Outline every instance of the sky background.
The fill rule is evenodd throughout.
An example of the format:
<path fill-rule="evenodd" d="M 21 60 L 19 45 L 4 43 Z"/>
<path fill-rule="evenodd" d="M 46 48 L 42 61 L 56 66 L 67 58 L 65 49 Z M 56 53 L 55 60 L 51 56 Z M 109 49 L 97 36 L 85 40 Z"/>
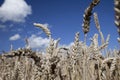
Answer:
<path fill-rule="evenodd" d="M 40 23 L 46 26 L 51 30 L 52 34 L 52 36 L 54 39 L 61 38 L 60 44 L 63 45 L 69 45 L 74 41 L 74 37 L 76 32 L 80 32 L 80 40 L 84 41 L 84 35 L 82 29 L 83 17 L 84 11 L 88 6 L 92 0 L 0 0 L 0 51 L 9 51 L 10 49 L 10 45 L 12 44 L 14 49 L 16 49 L 20 47 L 24 47 L 25 45 L 25 38 L 28 38 L 29 40 L 30 46 L 33 48 L 38 48 L 38 49 L 46 47 L 49 41 L 45 34 L 39 29 L 33 26 L 33 23 Z M 109 33 L 111 35 L 110 38 L 109 48 L 114 48 L 119 46 L 117 40 L 118 35 L 116 26 L 114 24 L 114 8 L 113 10 L 114 4 L 114 0 L 101 0 L 100 4 L 94 8 L 93 12 L 97 12 L 98 14 L 99 20 L 101 27 L 101 29 L 105 37 L 105 39 Z M 89 46 L 90 41 L 89 38 L 91 38 L 94 34 L 99 32 L 97 31 L 94 23 L 93 16 L 92 17 L 90 27 L 90 32 L 89 32 L 87 41 Z"/>

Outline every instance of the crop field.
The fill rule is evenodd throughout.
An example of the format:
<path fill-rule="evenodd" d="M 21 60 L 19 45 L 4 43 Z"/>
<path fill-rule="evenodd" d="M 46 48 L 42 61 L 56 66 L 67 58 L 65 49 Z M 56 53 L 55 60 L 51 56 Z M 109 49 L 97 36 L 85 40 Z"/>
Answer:
<path fill-rule="evenodd" d="M 43 31 L 47 36 L 50 39 L 49 44 L 46 48 L 44 53 L 32 50 L 28 39 L 24 40 L 26 41 L 26 47 L 15 50 L 11 47 L 10 51 L 0 54 L 0 80 L 120 80 L 120 49 L 116 49 L 108 50 L 108 47 L 110 36 L 109 34 L 105 39 L 103 34 L 99 23 L 98 13 L 93 12 L 93 8 L 97 8 L 97 4 L 98 6 L 100 4 L 100 0 L 92 0 L 92 1 L 86 9 L 83 15 L 83 22 L 82 26 L 84 34 L 84 41 L 80 41 L 80 32 L 76 32 L 73 43 L 69 48 L 67 47 L 58 46 L 60 39 L 53 39 L 50 29 L 39 23 L 33 23 L 34 26 L 39 28 L 43 30 Z M 120 44 L 120 0 L 114 0 L 115 24 L 117 28 L 116 33 L 118 30 L 118 38 L 115 38 L 118 40 L 118 44 Z M 89 46 L 86 44 L 87 34 L 89 34 L 90 24 L 90 22 L 92 15 L 94 19 L 94 23 L 96 24 L 96 28 L 99 34 L 95 33 L 93 37 L 91 38 L 91 42 Z M 100 44 L 99 42 L 98 38 L 99 40 L 100 38 Z"/>

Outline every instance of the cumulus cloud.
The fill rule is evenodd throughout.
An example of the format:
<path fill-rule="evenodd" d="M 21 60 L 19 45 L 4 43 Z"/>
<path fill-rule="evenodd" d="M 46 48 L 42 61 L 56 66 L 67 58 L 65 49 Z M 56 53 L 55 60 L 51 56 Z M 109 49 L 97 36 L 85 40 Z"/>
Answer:
<path fill-rule="evenodd" d="M 4 2 L 0 8 L 0 20 L 3 22 L 9 21 L 18 22 L 24 22 L 25 21 L 25 17 L 26 17 L 31 14 L 31 10 L 32 12 L 31 7 L 31 6 L 26 3 L 25 0 L 4 0 Z"/>
<path fill-rule="evenodd" d="M 13 41 L 17 40 L 21 38 L 19 34 L 16 34 L 12 36 L 8 39 L 12 41 Z"/>
<path fill-rule="evenodd" d="M 29 44 L 31 48 L 34 48 L 39 49 L 37 48 L 41 49 L 45 49 L 45 47 L 47 47 L 49 43 L 49 39 L 48 38 L 44 38 L 33 34 L 34 35 L 32 35 L 28 38 Z"/>

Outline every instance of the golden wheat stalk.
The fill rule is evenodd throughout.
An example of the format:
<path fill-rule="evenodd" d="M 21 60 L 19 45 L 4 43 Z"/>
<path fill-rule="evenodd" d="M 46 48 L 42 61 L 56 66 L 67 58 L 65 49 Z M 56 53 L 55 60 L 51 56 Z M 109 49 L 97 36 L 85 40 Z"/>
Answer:
<path fill-rule="evenodd" d="M 75 46 L 78 46 L 79 44 L 79 37 L 80 33 L 78 31 L 75 35 L 75 41 L 74 42 Z"/>
<path fill-rule="evenodd" d="M 71 47 L 74 54 L 75 52 L 75 55 L 78 51 L 79 43 L 79 34 L 81 33 L 77 32 L 75 35 L 74 45 Z"/>
<path fill-rule="evenodd" d="M 84 34 L 87 34 L 89 32 L 90 22 L 91 17 L 93 8 L 97 5 L 99 5 L 97 4 L 101 1 L 99 0 L 93 0 L 86 10 L 85 11 L 84 15 L 83 16 L 83 22 L 82 27 L 83 25 L 83 30 Z"/>
<path fill-rule="evenodd" d="M 113 76 L 113 74 L 116 68 L 117 60 L 118 59 L 114 58 L 111 64 L 110 71 L 110 76 Z"/>
<path fill-rule="evenodd" d="M 119 37 L 120 35 L 120 0 L 114 0 L 114 2 L 115 8 L 114 6 L 115 14 L 115 23 L 118 29 Z"/>
<path fill-rule="evenodd" d="M 50 55 L 50 57 L 53 55 L 54 47 L 55 44 L 53 39 L 51 39 L 49 44 L 49 48 L 48 46 L 47 51 L 48 55 Z"/>
<path fill-rule="evenodd" d="M 96 25 L 97 30 L 100 30 L 100 26 L 97 13 L 95 11 L 93 15 L 94 15 L 94 21 Z"/>
<path fill-rule="evenodd" d="M 101 43 L 104 44 L 105 40 L 104 39 L 103 33 L 102 33 L 99 22 L 97 13 L 92 14 L 94 15 L 94 21 L 96 25 L 96 27 L 100 35 L 101 39 Z"/>
<path fill-rule="evenodd" d="M 49 29 L 47 28 L 49 27 L 47 27 L 42 24 L 38 23 L 34 23 L 33 25 L 40 28 L 45 32 L 48 37 L 51 37 L 51 33 Z"/>
<path fill-rule="evenodd" d="M 110 38 L 110 34 L 109 33 L 106 39 L 106 42 L 109 42 Z"/>

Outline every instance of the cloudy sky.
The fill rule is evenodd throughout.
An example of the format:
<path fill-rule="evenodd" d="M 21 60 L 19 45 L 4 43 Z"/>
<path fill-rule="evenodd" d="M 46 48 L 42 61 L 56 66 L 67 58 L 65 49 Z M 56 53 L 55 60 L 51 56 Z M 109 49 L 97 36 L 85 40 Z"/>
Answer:
<path fill-rule="evenodd" d="M 45 34 L 39 29 L 34 27 L 33 24 L 35 22 L 43 24 L 47 26 L 51 30 L 53 38 L 58 39 L 56 38 L 61 38 L 60 44 L 67 45 L 71 44 L 71 43 L 74 39 L 74 37 L 75 33 L 79 31 L 80 33 L 80 39 L 83 40 L 84 36 L 82 29 L 82 23 L 84 11 L 85 9 L 89 4 L 92 0 L 0 0 L 0 51 L 5 50 L 5 51 L 9 51 L 10 47 L 10 45 L 13 45 L 13 48 L 16 49 L 20 47 L 24 47 L 25 45 L 25 38 L 28 38 L 30 42 L 29 42 L 31 47 L 34 48 L 41 48 L 46 47 L 49 41 Z M 118 46 L 117 40 L 116 39 L 118 35 L 116 31 L 116 28 L 114 24 L 114 18 L 113 1 L 115 0 L 108 0 L 110 1 L 105 0 L 101 0 L 101 2 L 94 10 L 94 12 L 97 12 L 99 17 L 100 25 L 101 23 L 101 28 L 105 37 L 107 37 L 107 33 L 111 35 L 109 47 L 112 48 L 113 48 L 116 46 Z M 95 25 L 93 21 L 93 17 L 92 17 L 89 35 L 88 36 L 88 46 L 89 44 L 89 38 L 93 36 L 94 33 L 98 33 L 95 27 Z"/>

